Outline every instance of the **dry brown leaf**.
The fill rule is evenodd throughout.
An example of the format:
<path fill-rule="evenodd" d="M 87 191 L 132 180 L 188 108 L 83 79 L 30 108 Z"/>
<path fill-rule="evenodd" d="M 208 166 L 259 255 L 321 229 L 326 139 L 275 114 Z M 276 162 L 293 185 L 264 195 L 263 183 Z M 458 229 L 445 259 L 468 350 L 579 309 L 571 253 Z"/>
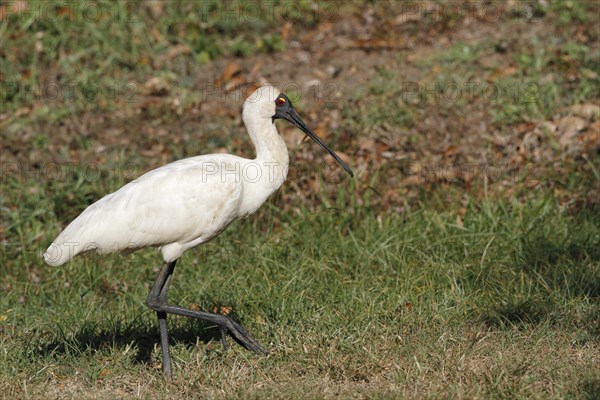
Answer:
<path fill-rule="evenodd" d="M 152 16 L 156 19 L 160 17 L 163 13 L 164 8 L 167 3 L 161 0 L 146 0 L 146 1 L 142 3 L 150 12 Z"/>
<path fill-rule="evenodd" d="M 318 136 L 323 139 L 326 140 L 329 135 L 329 133 L 327 129 L 323 126 L 319 126 L 315 128 L 314 131 L 317 135 Z"/>
<path fill-rule="evenodd" d="M 73 12 L 71 8 L 64 6 L 61 7 L 60 6 L 57 12 L 58 16 L 68 16 L 72 15 Z"/>
<path fill-rule="evenodd" d="M 231 62 L 226 65 L 226 66 L 223 71 L 223 72 L 219 78 L 217 79 L 216 83 L 219 84 L 229 81 L 234 77 L 242 73 L 242 69 L 237 63 Z"/>
<path fill-rule="evenodd" d="M 164 38 L 161 32 L 156 28 L 152 28 L 150 32 L 151 36 L 158 42 L 164 42 Z M 176 47 L 178 46 L 173 46 Z"/>
<path fill-rule="evenodd" d="M 462 216 L 461 216 L 457 214 L 456 217 L 456 222 L 455 220 L 456 225 L 461 227 L 464 226 L 463 220 Z"/>
<path fill-rule="evenodd" d="M 165 96 L 169 94 L 169 84 L 161 77 L 156 76 L 147 80 L 144 84 L 144 94 L 148 95 L 157 96 Z"/>
<path fill-rule="evenodd" d="M 587 103 L 583 104 L 578 104 L 571 107 L 571 112 L 575 115 L 586 119 L 591 120 L 600 116 L 600 106 L 592 103 Z"/>
<path fill-rule="evenodd" d="M 252 81 L 246 88 L 245 93 L 245 97 L 247 97 L 251 95 L 254 91 L 260 87 L 260 84 L 256 82 Z"/>
<path fill-rule="evenodd" d="M 387 144 L 383 142 L 379 141 L 377 141 L 375 145 L 376 147 L 375 151 L 376 151 L 377 154 L 381 154 L 386 151 L 389 150 L 390 146 Z"/>
<path fill-rule="evenodd" d="M 234 90 L 247 82 L 246 75 L 242 74 L 242 70 L 240 66 L 236 63 L 230 62 L 225 68 L 223 72 L 220 77 L 216 81 L 217 85 L 225 84 L 225 90 L 228 91 Z"/>
<path fill-rule="evenodd" d="M 557 129 L 557 125 L 550 121 L 543 121 L 538 127 L 538 128 L 541 132 L 548 133 L 555 133 Z"/>
<path fill-rule="evenodd" d="M 536 127 L 536 124 L 532 122 L 525 122 L 517 125 L 516 127 L 519 134 L 523 134 L 532 130 Z"/>
<path fill-rule="evenodd" d="M 588 126 L 586 130 L 583 131 L 579 137 L 585 147 L 586 151 L 593 151 L 597 150 L 600 146 L 600 119 Z"/>
<path fill-rule="evenodd" d="M 518 73 L 518 68 L 514 66 L 508 66 L 510 67 L 503 68 L 499 68 L 495 70 L 490 74 L 489 79 L 493 81 L 493 80 L 504 77 L 514 75 Z"/>
<path fill-rule="evenodd" d="M 573 116 L 568 116 L 563 118 L 558 121 L 558 129 L 559 141 L 560 145 L 564 147 L 569 144 L 572 140 L 586 125 L 586 121 L 581 118 Z"/>
<path fill-rule="evenodd" d="M 246 83 L 246 78 L 240 75 L 233 78 L 228 82 L 226 83 L 225 88 L 226 91 L 230 91 L 234 90 L 242 85 Z"/>
<path fill-rule="evenodd" d="M 23 107 L 16 110 L 13 116 L 16 118 L 20 117 L 24 115 L 27 115 L 32 111 L 30 107 Z"/>
<path fill-rule="evenodd" d="M 406 12 L 398 15 L 392 20 L 392 25 L 399 26 L 409 22 L 420 21 L 421 17 L 420 13 L 416 12 Z"/>
<path fill-rule="evenodd" d="M 356 39 L 351 41 L 348 47 L 352 48 L 369 49 L 403 49 L 407 47 L 405 44 L 400 43 L 396 40 L 378 39 Z"/>
<path fill-rule="evenodd" d="M 289 36 L 289 33 L 292 27 L 292 26 L 291 22 L 287 21 L 282 26 L 280 32 L 281 37 L 283 41 L 287 41 Z"/>
<path fill-rule="evenodd" d="M 460 149 L 459 146 L 455 145 L 449 145 L 443 152 L 443 156 L 446 157 L 450 157 L 457 153 L 459 150 Z"/>
<path fill-rule="evenodd" d="M 211 309 L 211 312 L 216 314 L 227 315 L 231 314 L 233 310 L 232 307 L 228 306 L 221 306 L 213 305 Z"/>
<path fill-rule="evenodd" d="M 173 59 L 181 55 L 185 55 L 190 54 L 191 50 L 187 45 L 183 44 L 179 44 L 169 48 L 167 52 L 167 56 L 169 59 Z"/>
<path fill-rule="evenodd" d="M 360 137 L 358 141 L 359 145 L 359 154 L 373 153 L 376 152 L 376 142 L 374 139 L 367 137 Z"/>
<path fill-rule="evenodd" d="M 412 174 L 402 179 L 401 184 L 405 186 L 419 186 L 422 182 L 422 180 L 420 174 Z"/>

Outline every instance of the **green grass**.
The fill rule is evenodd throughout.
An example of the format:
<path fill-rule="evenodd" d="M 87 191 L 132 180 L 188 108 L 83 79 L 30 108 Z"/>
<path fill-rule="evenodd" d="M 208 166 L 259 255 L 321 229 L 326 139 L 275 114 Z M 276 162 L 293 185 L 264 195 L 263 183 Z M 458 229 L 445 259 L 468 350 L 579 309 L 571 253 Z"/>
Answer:
<path fill-rule="evenodd" d="M 1 389 L 9 398 L 42 395 L 46 386 L 71 390 L 74 395 L 120 393 L 157 396 L 241 394 L 245 397 L 280 396 L 292 392 L 301 397 L 320 397 L 325 389 L 363 396 L 393 394 L 408 398 L 420 394 L 468 397 L 562 397 L 573 391 L 581 398 L 598 384 L 598 375 L 582 375 L 580 371 L 593 371 L 597 362 L 600 327 L 600 220 L 597 208 L 572 214 L 560 207 L 551 197 L 540 194 L 539 199 L 525 203 L 500 201 L 469 204 L 460 225 L 455 211 L 414 210 L 402 215 L 379 217 L 362 208 L 357 216 L 325 208 L 316 213 L 282 214 L 272 207 L 261 217 L 238 222 L 213 242 L 185 254 L 176 269 L 171 298 L 174 303 L 208 310 L 221 305 L 233 308 L 235 314 L 272 353 L 267 357 L 257 357 L 238 347 L 223 353 L 214 328 L 182 318 L 171 318 L 176 378 L 165 386 L 159 368 L 155 315 L 143 304 L 161 257 L 154 250 L 141 251 L 129 257 L 81 257 L 60 268 L 41 266 L 38 256 L 54 232 L 49 229 L 30 252 L 19 246 L 3 249 L 2 282 L 5 293 L 0 302 L 2 322 Z M 35 215 L 33 204 L 19 213 L 31 219 L 52 218 L 47 211 Z"/>
<path fill-rule="evenodd" d="M 134 2 L 136 20 L 126 23 L 118 18 L 52 20 L 13 15 L 0 24 L 0 57 L 2 164 L 0 179 L 0 393 L 2 398 L 438 398 L 560 398 L 595 399 L 600 388 L 600 229 L 598 148 L 590 141 L 581 152 L 568 153 L 549 132 L 539 154 L 528 148 L 516 159 L 532 124 L 568 117 L 571 105 L 599 102 L 598 37 L 593 2 L 555 1 L 540 4 L 531 23 L 524 7 L 498 21 L 459 22 L 453 13 L 433 14 L 421 23 L 394 24 L 403 3 L 355 2 L 344 8 L 333 2 L 275 1 L 273 18 L 231 19 L 222 7 L 241 7 L 246 2 L 204 2 L 207 11 L 199 24 L 197 2 L 175 2 L 155 16 L 145 2 Z M 309 95 L 292 90 L 289 94 L 300 112 L 329 133 L 325 140 L 350 158 L 356 179 L 338 179 L 321 165 L 317 146 L 301 148 L 285 185 L 256 215 L 235 223 L 212 242 L 184 254 L 175 271 L 171 302 L 205 310 L 228 309 L 272 354 L 260 358 L 235 345 L 224 352 L 215 327 L 178 317 L 170 317 L 175 378 L 166 382 L 161 374 L 156 317 L 144 304 L 161 262 L 160 252 L 148 248 L 126 257 L 88 255 L 56 268 L 45 265 L 40 256 L 58 232 L 92 202 L 148 170 L 180 158 L 221 149 L 248 156 L 252 150 L 238 119 L 239 103 L 202 98 L 201 79 L 213 81 L 232 60 L 251 72 L 259 63 L 267 78 L 279 80 L 281 70 L 313 80 L 313 74 L 293 56 L 298 46 L 317 55 L 321 42 L 342 37 L 349 43 L 365 34 L 415 46 L 401 51 L 367 49 L 356 58 L 357 49 L 340 48 L 314 60 L 319 71 L 338 70 L 331 81 L 341 92 L 336 102 L 314 103 Z M 410 168 L 416 164 L 426 168 L 465 167 L 473 164 L 498 167 L 502 176 L 474 175 L 439 179 Z M 74 97 L 51 101 L 35 89 L 57 80 L 77 84 Z M 171 87 L 169 96 L 143 95 L 141 83 L 157 75 Z M 473 83 L 494 85 L 503 92 L 496 100 L 476 88 L 469 98 L 464 89 Z M 112 88 L 126 89 L 133 82 L 137 101 L 113 100 Z M 453 85 L 463 90 L 463 98 L 449 101 L 443 89 Z M 125 3 L 99 2 L 102 8 L 126 12 Z M 331 33 L 320 22 L 338 11 Z M 586 135 L 593 131 L 597 115 L 584 122 Z M 351 70 L 362 59 L 374 68 Z M 288 41 L 281 32 L 284 22 L 291 22 Z M 408 95 L 413 82 L 424 95 Z M 177 55 L 168 53 L 179 45 L 188 49 Z M 51 3 L 54 12 L 66 12 L 60 3 Z M 312 38 L 303 36 L 306 30 L 320 32 Z M 182 105 L 179 114 L 172 105 L 175 99 Z M 490 38 L 489 29 L 503 33 Z"/>
<path fill-rule="evenodd" d="M 89 109 L 92 104 L 95 109 L 117 110 L 119 102 L 136 99 L 142 83 L 158 71 L 179 76 L 196 64 L 204 64 L 223 56 L 248 56 L 254 54 L 270 54 L 283 50 L 286 46 L 280 34 L 274 31 L 282 21 L 289 21 L 308 28 L 337 10 L 319 13 L 312 11 L 320 2 L 301 2 L 285 1 L 254 3 L 235 1 L 223 2 L 210 0 L 163 3 L 155 12 L 152 4 L 141 1 L 128 2 L 103 0 L 91 3 L 29 0 L 26 12 L 9 11 L 7 19 L 0 27 L 0 38 L 9 57 L 0 57 L 0 66 L 2 73 L 0 99 L 5 110 L 13 111 L 20 107 L 35 105 L 48 99 L 63 106 L 65 115 Z M 177 81 L 177 86 L 189 87 L 189 82 Z M 323 2 L 321 10 L 327 10 L 331 3 Z M 117 99 L 100 104 L 96 99 Z M 177 46 L 185 51 L 169 53 Z"/>
<path fill-rule="evenodd" d="M 417 103 L 431 104 L 451 110 L 462 109 L 471 102 L 488 103 L 494 122 L 501 124 L 513 124 L 526 121 L 535 121 L 552 117 L 560 106 L 589 102 L 597 98 L 600 92 L 600 53 L 594 39 L 584 44 L 574 39 L 571 31 L 558 28 L 550 38 L 533 34 L 516 35 L 494 39 L 483 37 L 469 42 L 455 41 L 447 47 L 421 58 L 418 63 L 420 67 L 430 69 L 426 79 L 422 80 L 419 95 L 407 96 Z M 559 21 L 567 11 L 579 16 L 592 2 L 552 2 L 550 9 L 557 14 L 555 18 Z M 598 29 L 589 32 L 591 38 L 598 38 Z M 516 22 L 506 21 L 507 26 L 512 23 L 518 26 L 522 22 L 517 18 Z M 588 14 L 594 14 L 589 9 Z"/>

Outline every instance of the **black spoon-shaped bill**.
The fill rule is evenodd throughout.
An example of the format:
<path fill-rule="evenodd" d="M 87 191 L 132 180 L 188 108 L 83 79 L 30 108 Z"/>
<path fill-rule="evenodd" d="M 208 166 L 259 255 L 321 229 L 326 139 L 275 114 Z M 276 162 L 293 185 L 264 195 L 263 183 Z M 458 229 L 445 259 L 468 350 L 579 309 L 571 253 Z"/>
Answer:
<path fill-rule="evenodd" d="M 280 118 L 285 119 L 301 130 L 330 154 L 344 169 L 350 176 L 354 176 L 352 169 L 326 144 L 322 140 L 313 130 L 311 130 L 301 118 L 293 107 L 290 100 L 282 92 L 275 101 L 276 107 L 276 113 L 272 116 L 273 121 Z"/>

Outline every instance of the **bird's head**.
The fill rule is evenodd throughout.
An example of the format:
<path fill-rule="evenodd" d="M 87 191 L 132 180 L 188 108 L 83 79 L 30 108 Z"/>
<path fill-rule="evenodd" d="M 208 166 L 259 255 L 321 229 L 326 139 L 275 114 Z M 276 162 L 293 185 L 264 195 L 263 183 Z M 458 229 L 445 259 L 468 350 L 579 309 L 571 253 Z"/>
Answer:
<path fill-rule="evenodd" d="M 282 92 L 270 85 L 264 85 L 253 92 L 247 99 L 244 104 L 244 114 L 251 113 L 260 118 L 270 119 L 273 124 L 276 119 L 284 119 L 303 131 L 306 135 L 316 142 L 332 156 L 344 169 L 351 176 L 353 176 L 353 172 L 349 166 L 327 145 L 322 140 L 314 131 L 310 129 L 300 117 L 294 108 L 289 98 Z"/>

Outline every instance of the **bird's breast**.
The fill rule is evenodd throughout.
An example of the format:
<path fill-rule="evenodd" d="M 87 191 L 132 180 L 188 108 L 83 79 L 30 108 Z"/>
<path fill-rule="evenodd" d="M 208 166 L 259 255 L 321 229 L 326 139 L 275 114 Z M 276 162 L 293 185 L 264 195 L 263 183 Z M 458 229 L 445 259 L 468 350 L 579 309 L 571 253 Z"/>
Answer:
<path fill-rule="evenodd" d="M 288 168 L 288 164 L 272 161 L 250 160 L 243 168 L 244 172 L 240 175 L 242 177 L 243 193 L 242 202 L 240 212 L 241 216 L 246 216 L 253 213 L 258 210 L 271 195 L 281 187 L 287 176 Z"/>

